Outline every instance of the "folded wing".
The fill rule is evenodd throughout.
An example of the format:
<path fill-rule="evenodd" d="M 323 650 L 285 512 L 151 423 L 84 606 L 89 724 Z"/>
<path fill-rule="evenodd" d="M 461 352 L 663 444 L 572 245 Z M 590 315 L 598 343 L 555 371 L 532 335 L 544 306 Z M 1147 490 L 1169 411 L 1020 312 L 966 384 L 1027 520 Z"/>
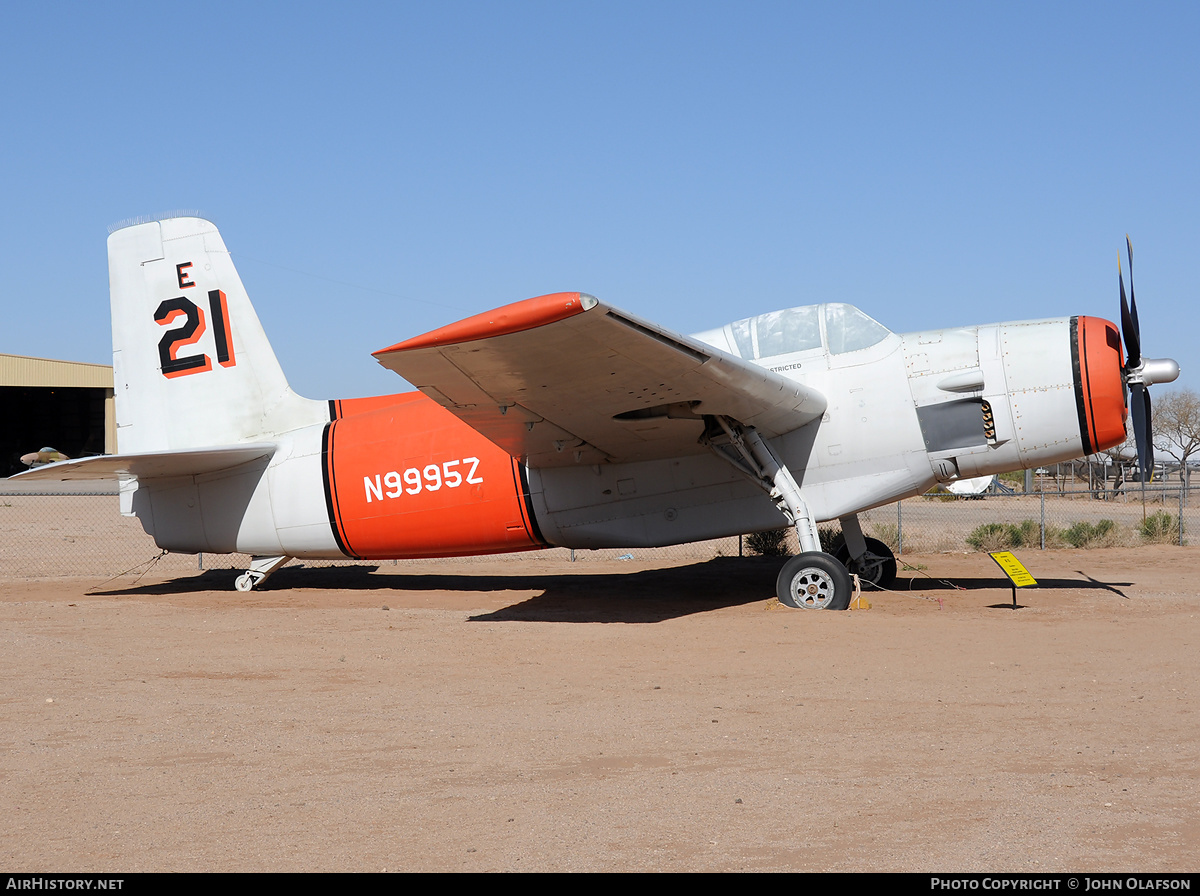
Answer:
<path fill-rule="evenodd" d="M 375 357 L 506 451 L 536 467 L 605 462 L 628 462 L 706 452 L 700 441 L 706 415 L 726 415 L 771 437 L 799 428 L 822 415 L 827 403 L 819 392 L 686 336 L 676 334 L 580 293 L 559 293 L 520 302 L 467 319 L 376 352 Z"/>

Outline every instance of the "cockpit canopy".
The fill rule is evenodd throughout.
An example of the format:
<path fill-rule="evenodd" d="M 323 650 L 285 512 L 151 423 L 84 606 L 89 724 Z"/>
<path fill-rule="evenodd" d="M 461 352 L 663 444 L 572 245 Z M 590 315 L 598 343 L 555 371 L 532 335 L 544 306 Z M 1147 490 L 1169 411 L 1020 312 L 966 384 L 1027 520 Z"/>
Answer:
<path fill-rule="evenodd" d="M 890 331 L 852 305 L 841 303 L 825 303 L 776 311 L 737 321 L 720 329 L 697 334 L 697 338 L 749 360 L 771 357 L 825 347 L 830 354 L 841 354 L 867 348 L 882 341 L 890 335 Z"/>

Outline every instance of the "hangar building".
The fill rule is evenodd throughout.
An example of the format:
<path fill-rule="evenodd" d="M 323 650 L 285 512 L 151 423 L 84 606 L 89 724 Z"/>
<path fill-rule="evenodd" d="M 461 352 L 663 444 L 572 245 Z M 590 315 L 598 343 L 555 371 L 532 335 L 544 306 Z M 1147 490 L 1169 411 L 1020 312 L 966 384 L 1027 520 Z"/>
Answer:
<path fill-rule="evenodd" d="M 50 446 L 72 458 L 116 452 L 116 433 L 113 372 L 111 366 L 0 354 L 0 418 L 5 422 L 0 428 L 0 477 L 6 477 L 27 469 L 19 460 L 22 455 Z"/>

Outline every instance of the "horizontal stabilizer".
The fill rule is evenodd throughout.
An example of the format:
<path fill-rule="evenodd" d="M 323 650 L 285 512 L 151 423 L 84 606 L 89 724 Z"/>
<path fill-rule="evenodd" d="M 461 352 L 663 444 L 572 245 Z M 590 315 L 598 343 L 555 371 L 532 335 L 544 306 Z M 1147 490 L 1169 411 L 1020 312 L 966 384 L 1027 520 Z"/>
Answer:
<path fill-rule="evenodd" d="M 42 466 L 13 476 L 12 480 L 37 481 L 63 481 L 136 477 L 142 480 L 205 474 L 233 468 L 257 459 L 271 456 L 277 447 L 272 443 L 251 444 L 190 450 L 178 450 L 138 454 L 108 455 L 69 460 Z"/>

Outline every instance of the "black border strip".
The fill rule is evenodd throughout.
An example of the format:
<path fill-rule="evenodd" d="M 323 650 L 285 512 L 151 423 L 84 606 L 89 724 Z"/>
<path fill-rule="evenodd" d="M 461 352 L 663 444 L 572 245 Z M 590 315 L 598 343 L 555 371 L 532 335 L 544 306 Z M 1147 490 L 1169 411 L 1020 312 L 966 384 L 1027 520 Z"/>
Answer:
<path fill-rule="evenodd" d="M 340 516 L 336 500 L 336 486 L 333 482 L 331 474 L 332 466 L 332 432 L 335 421 L 331 421 L 323 428 L 322 439 L 321 458 L 323 486 L 329 522 L 334 539 L 340 551 L 349 558 L 362 559 L 352 553 L 342 538 L 338 523 Z M 330 401 L 331 409 L 334 402 Z"/>
<path fill-rule="evenodd" d="M 1079 428 L 1082 442 L 1083 454 L 1089 455 L 1095 452 L 1089 426 L 1090 415 L 1084 393 L 1084 384 L 1087 380 L 1086 359 L 1086 352 L 1081 351 L 1080 329 L 1078 316 L 1071 316 L 1069 329 L 1072 370 Z"/>
<path fill-rule="evenodd" d="M 541 531 L 536 518 L 532 501 L 527 466 L 518 458 L 514 460 L 514 464 L 519 471 L 519 488 L 527 519 L 530 534 L 537 543 L 544 546 L 549 546 Z"/>

